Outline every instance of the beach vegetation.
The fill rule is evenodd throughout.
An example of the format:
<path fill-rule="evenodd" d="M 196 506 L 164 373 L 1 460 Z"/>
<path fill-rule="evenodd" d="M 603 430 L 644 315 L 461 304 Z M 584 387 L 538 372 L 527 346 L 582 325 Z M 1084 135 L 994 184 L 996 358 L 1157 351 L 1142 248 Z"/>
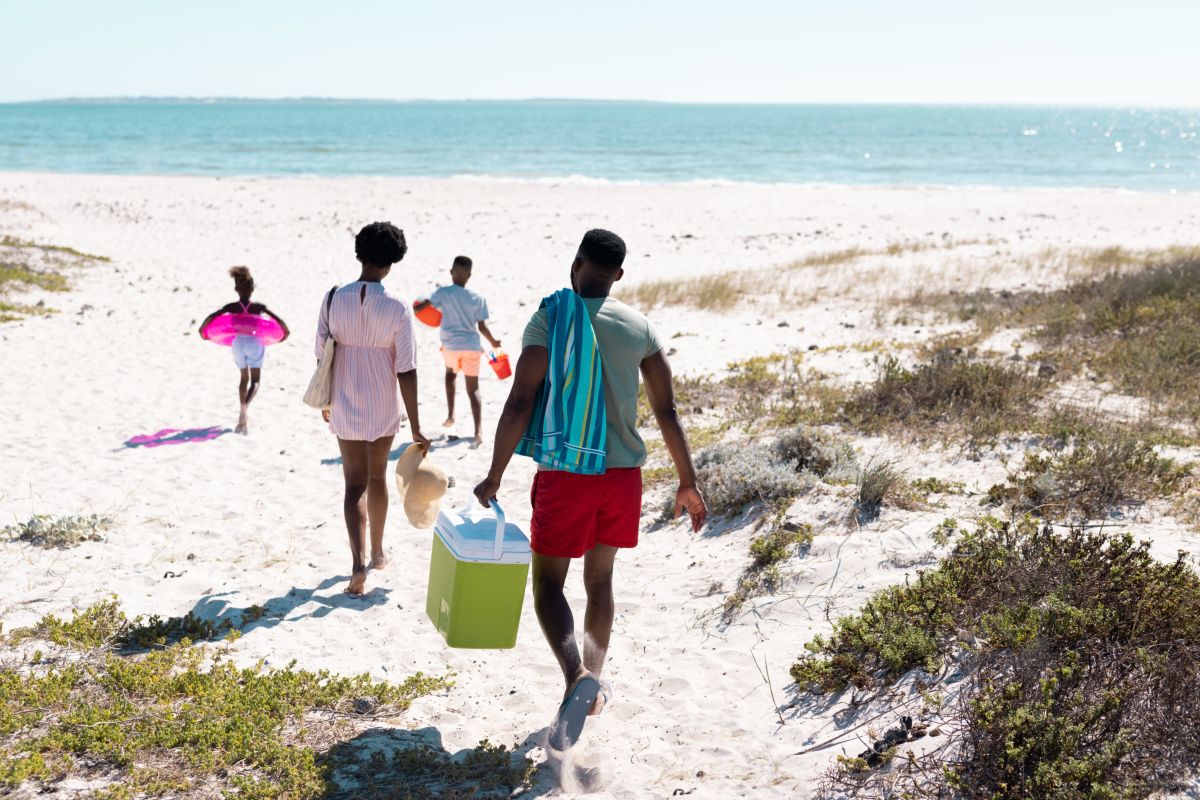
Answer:
<path fill-rule="evenodd" d="M 1183 786 L 1200 760 L 1200 580 L 1182 552 L 1171 562 L 1155 561 L 1146 542 L 1076 526 L 1060 533 L 1028 514 L 1008 522 L 987 516 L 971 530 L 961 530 L 951 553 L 934 568 L 876 594 L 858 613 L 837 621 L 831 635 L 812 639 L 790 673 L 802 688 L 822 695 L 854 687 L 865 692 L 886 689 L 914 670 L 925 687 L 939 683 L 942 665 L 952 658 L 959 664 L 958 702 L 943 705 L 944 727 L 956 730 L 956 746 L 937 748 L 894 764 L 887 777 L 891 786 L 911 786 L 913 797 L 1020 798 L 1142 798 Z M 878 771 L 855 775 L 836 769 L 826 777 L 849 797 L 876 796 Z"/>
<path fill-rule="evenodd" d="M 68 246 L 35 242 L 4 234 L 0 239 L 0 322 L 17 320 L 27 316 L 49 313 L 42 303 L 32 306 L 14 301 L 10 295 L 33 290 L 62 293 L 70 288 L 66 271 L 92 263 L 107 262 L 108 258 L 83 252 Z"/>
<path fill-rule="evenodd" d="M 972 358 L 965 353 L 950 351 L 928 361 L 907 368 L 894 356 L 876 357 L 874 379 L 853 391 L 842 407 L 842 415 L 853 427 L 869 432 L 907 433 L 940 431 L 943 437 L 953 437 L 962 432 L 977 442 L 990 441 L 1003 432 L 1028 429 L 1036 402 L 1046 392 L 1046 382 L 1029 375 L 1024 369 Z"/>
<path fill-rule="evenodd" d="M 779 460 L 769 446 L 752 441 L 720 444 L 700 452 L 695 461 L 699 486 L 712 513 L 717 515 L 736 513 L 753 504 L 769 508 L 784 505 L 804 490 L 808 485 L 791 466 Z"/>
<path fill-rule="evenodd" d="M 778 513 L 767 524 L 768 530 L 752 539 L 749 547 L 750 561 L 740 576 L 733 591 L 726 596 L 721 607 L 721 620 L 724 625 L 729 625 L 741 615 L 748 601 L 759 596 L 776 592 L 781 587 L 783 579 L 781 568 L 787 561 L 804 553 L 812 545 L 813 531 L 810 525 L 782 519 Z"/>
<path fill-rule="evenodd" d="M 810 473 L 830 484 L 845 484 L 854 482 L 860 472 L 855 452 L 849 442 L 834 435 L 809 426 L 801 425 L 781 431 L 773 445 L 776 457 L 798 473 Z"/>
<path fill-rule="evenodd" d="M 654 308 L 664 306 L 686 306 L 703 310 L 723 311 L 762 296 L 763 279 L 760 270 L 734 269 L 692 277 L 668 278 L 641 282 L 622 292 L 621 296 L 624 301 L 643 308 Z M 968 245 L 976 242 L 951 240 L 933 243 L 917 241 L 896 242 L 879 249 L 866 249 L 855 247 L 815 252 L 775 268 L 783 273 L 848 264 L 869 257 L 895 257 L 907 253 L 937 248 L 949 248 Z"/>
<path fill-rule="evenodd" d="M 52 794 L 69 782 L 92 781 L 96 798 L 207 796 L 262 798 L 394 797 L 420 798 L 506 796 L 528 784 L 534 767 L 528 758 L 489 743 L 456 756 L 421 745 L 368 752 L 348 745 L 363 735 L 364 726 L 377 733 L 379 721 L 399 718 L 417 698 L 451 688 L 451 679 L 417 673 L 398 683 L 381 682 L 366 675 L 349 677 L 298 668 L 294 662 L 282 668 L 236 665 L 230 645 L 195 646 L 186 640 L 138 655 L 122 652 L 122 635 L 129 623 L 114 599 L 74 613 L 69 621 L 49 616 L 4 638 L 0 669 L 0 788 Z"/>
<path fill-rule="evenodd" d="M 877 519 L 884 505 L 888 504 L 907 509 L 916 508 L 920 501 L 911 489 L 911 485 L 904 472 L 894 462 L 873 460 L 862 466 L 858 471 L 855 481 L 855 501 L 851 514 L 851 521 L 857 524 L 865 524 Z"/>
<path fill-rule="evenodd" d="M 1049 292 L 978 291 L 927 298 L 920 301 L 974 323 L 982 333 L 1001 328 L 1028 329 L 1041 350 L 1036 357 L 1066 376 L 1085 372 L 1096 381 L 1107 381 L 1122 392 L 1146 399 L 1154 409 L 1194 422 L 1200 421 L 1200 352 L 1195 343 L 1200 340 L 1200 248 L 1176 248 L 1136 254 L 1118 248 L 1095 252 L 1090 258 L 1091 270 L 1082 278 L 1061 289 Z"/>
<path fill-rule="evenodd" d="M 1073 516 L 1085 519 L 1102 518 L 1119 509 L 1140 505 L 1153 498 L 1172 496 L 1190 474 L 1190 467 L 1159 455 L 1152 443 L 1114 424 L 1074 438 L 1067 447 L 1047 453 L 1027 452 L 1018 468 L 1010 474 L 1006 483 L 993 485 L 987 492 L 985 502 L 994 506 L 1004 506 L 1017 513 L 1029 512 L 1052 520 Z"/>
<path fill-rule="evenodd" d="M 92 514 L 90 515 L 35 515 L 23 523 L 7 526 L 0 531 L 0 535 L 10 540 L 23 542 L 46 549 L 65 549 L 75 547 L 85 542 L 103 541 L 103 534 L 115 523 L 111 516 Z"/>

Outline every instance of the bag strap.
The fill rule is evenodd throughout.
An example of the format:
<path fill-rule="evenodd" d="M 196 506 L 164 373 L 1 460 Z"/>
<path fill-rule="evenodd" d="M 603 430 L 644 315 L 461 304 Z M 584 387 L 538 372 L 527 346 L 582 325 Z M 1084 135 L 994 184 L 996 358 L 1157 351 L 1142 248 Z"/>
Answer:
<path fill-rule="evenodd" d="M 325 305 L 326 324 L 328 337 L 332 339 L 332 333 L 330 325 L 331 321 L 331 312 L 332 298 L 339 287 L 336 283 L 330 290 L 327 295 Z"/>

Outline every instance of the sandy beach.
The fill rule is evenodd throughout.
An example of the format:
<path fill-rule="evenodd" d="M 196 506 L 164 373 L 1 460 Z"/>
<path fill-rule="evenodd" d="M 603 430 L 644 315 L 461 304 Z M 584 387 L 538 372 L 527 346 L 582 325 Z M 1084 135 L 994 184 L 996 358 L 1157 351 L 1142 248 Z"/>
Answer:
<path fill-rule="evenodd" d="M 541 297 L 565 285 L 577 241 L 588 227 L 610 227 L 630 244 L 622 292 L 642 283 L 735 271 L 754 273 L 760 293 L 720 312 L 672 305 L 648 309 L 679 376 L 722 375 L 730 362 L 799 349 L 810 367 L 846 384 L 871 375 L 870 355 L 884 350 L 910 360 L 912 347 L 962 328 L 960 321 L 908 321 L 900 304 L 918 291 L 1057 289 L 1072 279 L 1071 266 L 1048 253 L 1116 247 L 1137 251 L 1200 243 L 1200 194 L 1071 189 L 897 188 L 699 183 L 648 185 L 466 179 L 137 177 L 0 173 L 0 233 L 111 258 L 71 273 L 71 293 L 22 295 L 22 303 L 46 302 L 60 313 L 0 324 L 4 448 L 0 460 L 0 528 L 38 514 L 107 514 L 117 521 L 104 540 L 61 551 L 0 542 L 0 618 L 7 630 L 117 594 L 128 613 L 232 619 L 256 604 L 267 610 L 233 646 L 238 662 L 301 666 L 399 681 L 415 671 L 454 675 L 454 688 L 420 699 L 400 722 L 452 754 L 490 739 L 545 759 L 536 742 L 558 707 L 561 679 L 526 596 L 518 645 L 508 652 L 448 649 L 423 611 L 432 534 L 411 528 L 393 497 L 386 543 L 394 559 L 385 571 L 371 573 L 364 598 L 342 594 L 351 566 L 341 514 L 342 485 L 336 440 L 300 399 L 310 374 L 317 309 L 329 286 L 356 278 L 352 234 L 367 221 L 389 220 L 404 229 L 411 249 L 386 282 L 389 292 L 410 300 L 447 281 L 451 258 L 462 252 L 476 261 L 471 287 L 488 298 L 494 333 L 515 357 L 524 325 Z M 617 612 L 608 674 L 616 693 L 609 708 L 590 723 L 570 762 L 540 774 L 530 796 L 625 798 L 809 797 L 834 756 L 863 750 L 866 728 L 829 747 L 799 754 L 841 735 L 849 696 L 817 705 L 798 696 L 787 669 L 810 640 L 882 587 L 902 582 L 941 553 L 931 534 L 945 516 L 978 517 L 980 493 L 1003 478 L 1017 451 L 1006 444 L 978 454 L 932 444 L 852 435 L 861 456 L 892 459 L 911 474 L 964 482 L 966 489 L 938 508 L 888 509 L 870 525 L 847 527 L 845 492 L 817 491 L 800 496 L 787 516 L 815 527 L 811 550 L 790 562 L 780 591 L 759 597 L 733 625 L 718 625 L 721 604 L 743 568 L 754 526 L 744 519 L 717 518 L 698 536 L 682 522 L 658 522 L 666 487 L 648 489 L 640 547 L 618 558 L 615 577 Z M 247 437 L 235 435 L 237 374 L 227 349 L 200 340 L 195 328 L 208 312 L 234 299 L 226 269 L 237 263 L 252 267 L 259 299 L 289 323 L 293 338 L 269 350 Z M 490 460 L 490 441 L 475 451 L 460 385 L 458 428 L 447 432 L 437 332 L 418 328 L 421 419 L 435 459 L 455 480 L 445 503 L 465 507 Z M 1156 556 L 1200 552 L 1200 533 L 1152 503 L 1113 524 L 1152 541 Z M 512 520 L 527 527 L 533 462 L 516 457 L 498 496 Z M 214 428 L 226 431 L 212 439 L 158 447 L 128 445 L 138 435 Z M 481 382 L 488 439 L 509 386 L 486 373 Z M 796 270 L 788 265 L 852 247 L 860 256 Z M 1080 399 L 1098 391 L 1084 381 L 1057 390 Z M 1138 400 L 1107 396 L 1116 411 L 1136 413 Z M 583 584 L 572 574 L 567 597 L 581 605 Z M 1184 463 L 1200 456 L 1195 447 L 1170 453 Z M 1003 352 L 1020 343 L 1001 339 L 988 345 Z"/>

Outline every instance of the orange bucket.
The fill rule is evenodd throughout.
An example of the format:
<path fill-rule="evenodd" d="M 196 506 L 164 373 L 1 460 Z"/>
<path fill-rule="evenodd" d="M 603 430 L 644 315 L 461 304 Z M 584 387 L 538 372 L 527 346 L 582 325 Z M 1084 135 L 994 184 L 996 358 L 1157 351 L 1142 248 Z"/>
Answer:
<path fill-rule="evenodd" d="M 415 316 L 418 320 L 431 327 L 439 327 L 442 319 L 442 313 L 436 307 L 429 305 L 419 310 L 415 307 L 424 300 L 419 300 L 413 302 Z"/>
<path fill-rule="evenodd" d="M 488 363 L 494 371 L 498 379 L 508 379 L 512 374 L 508 355 L 502 352 L 491 352 Z"/>

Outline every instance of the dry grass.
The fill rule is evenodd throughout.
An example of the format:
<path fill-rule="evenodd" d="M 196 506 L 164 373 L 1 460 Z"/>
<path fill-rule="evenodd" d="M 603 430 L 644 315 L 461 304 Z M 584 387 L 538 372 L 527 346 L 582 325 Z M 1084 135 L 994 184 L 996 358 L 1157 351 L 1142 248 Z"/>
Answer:
<path fill-rule="evenodd" d="M 1037 401 L 1048 388 L 1045 382 L 1032 377 L 1023 369 L 975 359 L 957 351 L 945 351 L 932 360 L 907 369 L 893 356 L 876 359 L 876 378 L 854 391 L 844 405 L 842 412 L 846 421 L 863 431 L 925 436 L 934 431 L 946 439 L 964 435 L 974 442 L 994 439 L 1001 432 L 1027 430 L 1031 423 Z"/>
<path fill-rule="evenodd" d="M 952 248 L 976 243 L 972 241 L 914 242 L 895 242 L 882 249 L 872 250 L 855 247 L 813 253 L 788 264 L 766 270 L 730 270 L 696 277 L 645 281 L 637 284 L 621 293 L 622 300 L 643 308 L 652 308 L 669 305 L 680 305 L 715 311 L 727 310 L 740 303 L 762 296 L 765 283 L 777 281 L 780 275 L 790 272 L 848 264 L 869 257 L 895 257 L 903 254 L 938 248 Z"/>

